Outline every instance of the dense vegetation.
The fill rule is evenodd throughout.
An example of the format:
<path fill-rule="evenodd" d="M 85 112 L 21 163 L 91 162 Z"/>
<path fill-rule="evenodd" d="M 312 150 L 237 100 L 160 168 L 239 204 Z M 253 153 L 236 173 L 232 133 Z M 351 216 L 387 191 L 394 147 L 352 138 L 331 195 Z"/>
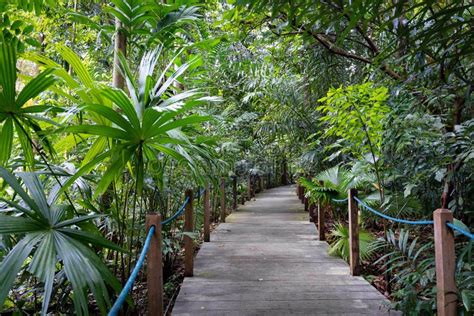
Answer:
<path fill-rule="evenodd" d="M 474 109 L 472 99 L 474 76 L 474 5 L 469 1 L 365 1 L 241 0 L 237 1 L 71 0 L 7 0 L 0 3 L 0 304 L 5 312 L 105 313 L 129 274 L 143 243 L 145 213 L 159 211 L 167 219 L 182 202 L 184 189 L 200 187 L 210 182 L 217 189 L 220 176 L 264 177 L 274 185 L 298 181 L 308 188 L 309 199 L 325 206 L 330 218 L 332 253 L 347 259 L 347 207 L 332 200 L 346 198 L 348 188 L 357 188 L 365 202 L 392 216 L 413 219 L 429 219 L 436 208 L 449 208 L 464 230 L 474 226 Z M 432 314 L 436 313 L 433 239 L 432 228 L 393 224 L 363 212 L 361 245 L 365 276 L 394 301 L 394 306 L 408 314 Z M 456 235 L 459 312 L 469 314 L 474 308 L 473 242 Z M 182 220 L 164 227 L 164 268 L 167 293 L 171 299 L 180 275 Z M 145 304 L 137 299 L 125 312 L 143 311 Z M 217 191 L 213 192 L 213 211 L 218 212 Z M 246 181 L 241 179 L 240 190 L 245 191 Z"/>

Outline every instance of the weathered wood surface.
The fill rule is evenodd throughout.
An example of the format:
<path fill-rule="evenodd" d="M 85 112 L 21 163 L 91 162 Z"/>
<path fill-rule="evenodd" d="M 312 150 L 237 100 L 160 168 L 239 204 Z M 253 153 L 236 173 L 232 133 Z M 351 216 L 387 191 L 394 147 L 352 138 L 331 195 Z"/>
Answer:
<path fill-rule="evenodd" d="M 319 241 L 314 224 L 308 222 L 308 216 L 294 192 L 294 187 L 286 186 L 269 190 L 257 195 L 256 201 L 249 202 L 231 215 L 211 235 L 211 243 L 204 243 L 195 260 L 194 278 L 185 278 L 171 315 L 376 315 L 388 315 L 386 299 L 362 277 L 350 277 L 348 264 L 342 260 L 327 255 L 327 242 Z"/>

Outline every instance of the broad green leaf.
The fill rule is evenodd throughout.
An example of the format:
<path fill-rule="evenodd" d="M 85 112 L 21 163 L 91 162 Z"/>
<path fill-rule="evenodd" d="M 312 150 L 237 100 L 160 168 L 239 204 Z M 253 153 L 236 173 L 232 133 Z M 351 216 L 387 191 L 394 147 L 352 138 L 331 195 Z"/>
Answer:
<path fill-rule="evenodd" d="M 41 230 L 44 227 L 36 221 L 29 218 L 19 216 L 17 217 L 14 216 L 0 215 L 0 234 L 17 234 L 24 233 Z"/>
<path fill-rule="evenodd" d="M 106 118 L 120 127 L 124 130 L 131 134 L 135 134 L 135 131 L 132 125 L 121 115 L 112 109 L 108 107 L 102 105 L 96 104 L 92 104 L 94 105 L 88 105 L 83 108 L 87 111 L 89 111 L 94 112 Z"/>
<path fill-rule="evenodd" d="M 48 310 L 49 304 L 51 298 L 57 261 L 56 258 L 56 252 L 55 245 L 53 241 L 53 237 L 54 231 L 44 232 L 41 242 L 38 245 L 29 267 L 29 271 L 38 277 L 41 281 L 45 283 L 44 290 L 42 308 L 42 315 L 46 315 Z"/>
<path fill-rule="evenodd" d="M 135 128 L 138 129 L 141 127 L 140 122 L 134 107 L 128 98 L 123 91 L 119 90 L 115 90 L 110 88 L 107 88 L 102 91 L 103 96 L 107 98 L 111 101 L 117 106 L 122 109 L 124 113 Z"/>
<path fill-rule="evenodd" d="M 108 141 L 107 137 L 101 136 L 94 141 L 94 142 L 87 153 L 86 154 L 81 164 L 81 167 L 87 164 L 94 158 L 100 154 L 102 154 L 106 148 Z"/>
<path fill-rule="evenodd" d="M 17 78 L 16 64 L 17 60 L 16 55 L 16 49 L 12 43 L 8 44 L 5 40 L 0 43 L 0 112 L 15 111 L 16 82 Z"/>
<path fill-rule="evenodd" d="M 85 134 L 101 136 L 109 137 L 117 139 L 130 140 L 134 136 L 127 133 L 127 132 L 121 129 L 116 128 L 104 125 L 75 125 L 71 126 L 65 127 L 55 131 L 58 132 L 81 133 Z"/>
<path fill-rule="evenodd" d="M 44 193 L 44 189 L 38 177 L 38 175 L 30 172 L 23 172 L 19 174 L 30 195 L 35 202 L 38 207 L 37 210 L 41 213 L 44 218 L 48 219 L 49 223 L 53 225 L 52 217 L 46 197 Z"/>
<path fill-rule="evenodd" d="M 26 125 L 21 125 L 20 122 L 15 120 L 15 127 L 25 159 L 29 166 L 33 166 L 34 164 L 34 156 L 32 146 L 30 139 L 32 139 L 29 129 Z"/>
<path fill-rule="evenodd" d="M 161 126 L 157 126 L 156 122 L 153 127 L 150 131 L 148 137 L 154 137 L 160 134 L 162 134 L 168 131 L 188 125 L 196 124 L 199 123 L 211 120 L 212 117 L 208 116 L 198 116 L 194 115 L 196 116 L 190 116 L 170 122 Z"/>
<path fill-rule="evenodd" d="M 59 228 L 58 230 L 67 235 L 73 238 L 85 243 L 89 243 L 93 245 L 104 247 L 109 249 L 116 250 L 121 252 L 125 252 L 127 251 L 99 235 L 92 234 L 88 232 L 85 232 L 81 230 L 69 228 Z"/>
<path fill-rule="evenodd" d="M 47 69 L 31 80 L 27 84 L 21 91 L 17 98 L 16 102 L 16 106 L 18 109 L 22 107 L 28 101 L 34 98 L 44 91 L 57 80 L 51 75 L 54 69 Z"/>
<path fill-rule="evenodd" d="M 17 275 L 35 246 L 41 240 L 41 236 L 37 234 L 29 234 L 19 241 L 11 251 L 7 255 L 3 260 L 0 265 L 0 284 L 2 285 L 0 288 L 0 304 L 2 305 L 5 300 L 12 285 Z"/>
<path fill-rule="evenodd" d="M 26 193 L 18 181 L 11 173 L 4 168 L 0 166 L 0 175 L 3 179 L 22 199 L 33 211 L 39 212 L 39 208 L 38 206 L 33 199 L 31 199 L 29 195 Z"/>
<path fill-rule="evenodd" d="M 0 149 L 1 147 L 0 156 L 0 165 L 5 166 L 7 162 L 10 157 L 12 149 L 13 137 L 13 119 L 9 116 L 4 122 L 3 126 L 0 133 Z"/>

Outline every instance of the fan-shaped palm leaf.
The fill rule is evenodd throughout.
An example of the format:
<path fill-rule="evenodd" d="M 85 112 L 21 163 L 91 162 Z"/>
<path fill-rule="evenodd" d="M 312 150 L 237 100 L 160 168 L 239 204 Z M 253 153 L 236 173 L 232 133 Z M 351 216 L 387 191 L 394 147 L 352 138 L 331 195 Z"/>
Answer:
<path fill-rule="evenodd" d="M 56 272 L 60 262 L 63 270 L 74 291 L 73 299 L 75 303 L 76 313 L 80 315 L 88 314 L 88 301 L 86 293 L 87 287 L 91 290 L 102 313 L 105 313 L 109 303 L 107 284 L 111 286 L 118 291 L 120 287 L 119 283 L 88 244 L 119 250 L 121 249 L 99 235 L 87 233 L 79 229 L 81 224 L 96 218 L 101 215 L 90 215 L 72 218 L 68 217 L 68 206 L 52 204 L 56 201 L 49 201 L 44 192 L 44 188 L 37 174 L 33 173 L 20 173 L 22 181 L 29 193 L 24 190 L 17 178 L 0 166 L 0 176 L 15 192 L 22 199 L 22 205 L 11 200 L 1 199 L 15 211 L 13 215 L 0 215 L 0 234 L 10 234 L 17 235 L 22 238 L 5 257 L 0 265 L 0 305 L 3 303 L 16 277 L 25 264 L 27 269 L 44 283 L 44 293 L 42 311 L 43 315 L 47 314 Z M 27 259 L 31 257 L 29 264 Z"/>
<path fill-rule="evenodd" d="M 205 157 L 204 148 L 188 137 L 184 130 L 209 120 L 210 116 L 190 115 L 185 115 L 188 110 L 211 99 L 194 90 L 182 92 L 174 90 L 173 84 L 180 75 L 189 67 L 190 63 L 184 63 L 176 71 L 169 73 L 175 56 L 160 74 L 154 75 L 161 53 L 161 47 L 144 54 L 140 64 L 137 77 L 133 76 L 132 72 L 124 58 L 121 58 L 121 70 L 126 80 L 130 98 L 121 90 L 106 88 L 101 89 L 101 95 L 115 105 L 116 109 L 98 104 L 90 104 L 83 107 L 84 111 L 98 115 L 104 120 L 108 121 L 109 125 L 94 125 L 86 124 L 66 127 L 59 131 L 107 137 L 112 140 L 113 146 L 107 151 L 100 153 L 94 148 L 95 157 L 90 156 L 91 161 L 78 170 L 77 174 L 66 182 L 65 187 L 72 183 L 77 177 L 89 171 L 98 163 L 107 158 L 109 159 L 109 167 L 99 181 L 95 196 L 103 193 L 113 179 L 120 174 L 128 163 L 132 164 L 137 182 L 137 188 L 140 193 L 142 188 L 147 157 L 157 159 L 161 153 L 186 163 L 193 171 L 196 167 L 196 162 L 194 156 Z"/>

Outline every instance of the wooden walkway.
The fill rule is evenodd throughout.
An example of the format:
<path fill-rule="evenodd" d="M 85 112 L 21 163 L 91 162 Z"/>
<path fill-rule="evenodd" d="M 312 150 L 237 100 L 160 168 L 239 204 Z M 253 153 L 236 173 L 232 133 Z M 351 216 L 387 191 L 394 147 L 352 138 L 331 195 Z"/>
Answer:
<path fill-rule="evenodd" d="M 315 226 L 308 221 L 308 216 L 296 196 L 294 186 L 286 186 L 269 190 L 257 195 L 256 200 L 239 207 L 238 211 L 230 215 L 211 235 L 211 242 L 203 244 L 195 260 L 194 277 L 185 278 L 171 315 L 367 315 L 388 315 L 385 298 L 363 278 L 350 276 L 348 264 L 342 260 L 328 255 L 326 242 L 318 241 Z"/>

